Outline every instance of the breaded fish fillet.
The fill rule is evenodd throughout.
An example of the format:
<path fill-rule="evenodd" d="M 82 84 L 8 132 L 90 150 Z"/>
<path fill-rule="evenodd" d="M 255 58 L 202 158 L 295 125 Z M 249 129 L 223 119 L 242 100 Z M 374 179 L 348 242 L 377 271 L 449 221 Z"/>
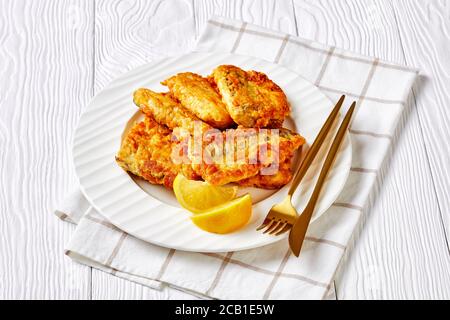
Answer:
<path fill-rule="evenodd" d="M 134 96 L 133 98 L 134 102 L 141 110 L 145 114 L 155 119 L 159 123 L 164 125 L 171 129 L 180 128 L 187 130 L 190 134 L 194 134 L 195 125 L 198 125 L 202 133 L 213 128 L 202 121 L 189 111 L 181 106 L 181 104 L 169 93 L 158 93 L 144 88 L 140 88 L 134 92 Z"/>
<path fill-rule="evenodd" d="M 252 71 L 245 71 L 233 65 L 221 65 L 214 70 L 211 77 L 213 78 L 216 84 L 228 111 L 234 121 L 238 124 L 245 127 L 274 128 L 281 128 L 285 117 L 289 115 L 290 109 L 285 95 L 281 88 L 272 81 L 263 73 Z"/>
<path fill-rule="evenodd" d="M 198 178 L 193 171 L 172 162 L 171 155 L 173 142 L 171 138 L 172 134 L 171 130 L 166 127 L 159 124 L 153 119 L 149 117 L 145 117 L 143 121 L 135 124 L 130 130 L 123 141 L 120 149 L 116 157 L 117 163 L 125 170 L 143 178 L 153 184 L 159 184 L 169 188 L 173 188 L 173 182 L 177 174 L 183 170 L 183 174 L 192 179 Z"/>
<path fill-rule="evenodd" d="M 279 167 L 276 173 L 267 175 L 259 174 L 249 178 L 238 181 L 237 184 L 241 186 L 248 187 L 253 187 L 267 189 L 278 189 L 289 183 L 292 177 L 292 172 L 291 165 L 292 159 L 288 158 L 283 162 L 279 164 Z"/>
<path fill-rule="evenodd" d="M 206 143 L 203 147 L 203 155 L 202 159 L 193 157 L 191 151 L 189 154 L 194 172 L 204 180 L 213 185 L 223 185 L 232 182 L 240 181 L 258 175 L 262 170 L 271 168 L 274 164 L 283 163 L 291 159 L 298 148 L 305 143 L 305 139 L 301 136 L 287 129 L 280 129 L 277 136 L 271 134 L 266 136 L 262 135 L 260 130 L 244 128 L 241 127 L 237 129 L 228 130 L 222 133 L 221 141 Z M 260 178 L 260 185 L 278 185 L 284 182 L 287 183 L 290 179 L 290 173 L 284 171 L 271 182 L 267 179 Z M 250 181 L 246 183 L 249 184 L 257 185 L 257 181 Z M 227 135 L 235 137 L 235 139 L 227 139 Z M 280 169 L 286 169 L 286 165 L 282 165 Z M 239 141 L 237 136 L 244 139 Z M 284 178 L 285 173 L 288 177 Z"/>
<path fill-rule="evenodd" d="M 197 74 L 189 72 L 174 75 L 161 83 L 167 86 L 172 94 L 179 100 L 183 107 L 189 110 L 199 118 L 213 127 L 220 129 L 229 128 L 234 123 L 227 110 L 225 105 L 222 101 L 221 97 L 214 85 L 207 79 Z"/>

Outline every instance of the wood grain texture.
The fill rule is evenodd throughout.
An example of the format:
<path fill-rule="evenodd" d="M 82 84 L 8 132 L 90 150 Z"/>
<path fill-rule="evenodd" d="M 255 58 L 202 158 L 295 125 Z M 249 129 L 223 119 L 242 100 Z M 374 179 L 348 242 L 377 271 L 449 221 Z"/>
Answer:
<path fill-rule="evenodd" d="M 424 146 L 427 151 L 433 179 L 439 203 L 442 219 L 446 232 L 447 245 L 450 253 L 450 203 L 449 199 L 450 191 L 450 111 L 450 60 L 448 56 L 450 49 L 450 1 L 392 1 L 397 18 L 396 21 L 399 28 L 406 63 L 420 68 L 422 72 L 422 77 L 414 89 L 414 96 L 425 142 Z"/>
<path fill-rule="evenodd" d="M 95 10 L 95 92 L 97 92 L 116 77 L 135 67 L 164 56 L 179 55 L 191 50 L 195 43 L 195 27 L 192 1 L 187 0 L 157 1 L 140 1 L 136 0 L 130 1 L 111 1 L 97 0 Z"/>
<path fill-rule="evenodd" d="M 376 187 L 367 206 L 360 226 L 342 264 L 336 280 L 338 299 L 357 299 L 450 298 L 450 262 L 438 203 L 426 151 L 423 133 L 433 128 L 422 128 L 415 101 L 411 98 L 404 112 L 393 140 L 392 149 L 378 177 Z M 392 61 L 405 64 L 401 36 L 397 30 L 395 14 L 390 1 L 299 1 L 294 1 L 299 35 L 350 50 Z"/>
<path fill-rule="evenodd" d="M 82 108 L 90 99 L 92 92 L 92 8 L 86 1 L 24 1 L 1 1 L 0 18 L 0 119 L 0 232 L 0 299 L 64 299 L 68 298 L 85 299 L 90 296 L 90 269 L 74 263 L 64 256 L 63 246 L 70 238 L 75 227 L 57 220 L 52 211 L 68 190 L 76 184 L 70 149 L 73 132 Z"/>
<path fill-rule="evenodd" d="M 214 15 L 216 15 L 238 20 L 241 20 L 275 30 L 279 30 L 296 35 L 297 29 L 295 23 L 295 18 L 292 1 L 288 0 L 228 0 L 224 1 L 220 0 L 194 0 L 196 34 L 199 35 L 206 26 L 207 20 Z"/>

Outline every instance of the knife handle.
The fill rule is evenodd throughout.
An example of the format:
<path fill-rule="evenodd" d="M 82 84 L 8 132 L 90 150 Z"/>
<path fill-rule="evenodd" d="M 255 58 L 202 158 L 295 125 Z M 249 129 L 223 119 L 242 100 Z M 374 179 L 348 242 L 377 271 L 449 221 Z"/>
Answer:
<path fill-rule="evenodd" d="M 292 196 L 298 186 L 306 173 L 315 157 L 323 144 L 323 142 L 328 134 L 337 116 L 345 98 L 345 95 L 342 95 L 325 122 L 313 143 L 307 152 L 305 157 L 300 166 L 295 174 L 288 192 L 288 196 Z"/>

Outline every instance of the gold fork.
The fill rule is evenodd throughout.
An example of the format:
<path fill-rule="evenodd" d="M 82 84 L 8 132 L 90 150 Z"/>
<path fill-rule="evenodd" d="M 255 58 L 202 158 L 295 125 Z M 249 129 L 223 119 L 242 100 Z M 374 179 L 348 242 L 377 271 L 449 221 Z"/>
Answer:
<path fill-rule="evenodd" d="M 332 126 L 337 116 L 345 98 L 345 95 L 342 95 L 330 114 L 310 148 L 295 175 L 293 179 L 287 195 L 282 202 L 273 206 L 267 215 L 261 226 L 256 229 L 259 230 L 266 229 L 262 232 L 278 236 L 288 231 L 289 231 L 296 221 L 298 215 L 296 210 L 293 206 L 291 200 L 293 194 L 303 178 L 322 145 Z"/>

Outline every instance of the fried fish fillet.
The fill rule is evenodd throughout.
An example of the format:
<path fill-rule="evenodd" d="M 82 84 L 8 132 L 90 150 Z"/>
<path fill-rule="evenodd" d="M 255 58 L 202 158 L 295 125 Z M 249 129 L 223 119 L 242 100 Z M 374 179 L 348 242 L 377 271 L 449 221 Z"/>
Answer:
<path fill-rule="evenodd" d="M 285 117 L 289 115 L 290 109 L 285 95 L 281 88 L 272 81 L 263 73 L 252 71 L 245 71 L 233 65 L 221 65 L 214 70 L 211 76 L 214 80 L 216 84 L 228 111 L 234 121 L 238 124 L 245 127 L 274 128 L 281 128 Z"/>
<path fill-rule="evenodd" d="M 169 93 L 158 93 L 144 88 L 140 88 L 134 92 L 133 101 L 141 110 L 145 114 L 155 119 L 158 123 L 166 126 L 171 129 L 180 128 L 187 130 L 190 134 L 194 134 L 194 131 L 197 125 L 199 129 L 203 133 L 213 128 L 209 126 L 209 125 L 202 121 L 188 110 L 182 107 L 180 103 Z"/>
<path fill-rule="evenodd" d="M 287 183 L 291 178 L 290 171 L 285 170 L 287 167 L 286 162 L 290 165 L 290 160 L 298 148 L 305 143 L 305 139 L 301 136 L 287 129 L 280 129 L 277 135 L 269 134 L 271 135 L 261 134 L 261 130 L 255 129 L 251 129 L 239 127 L 238 129 L 231 129 L 214 138 L 220 138 L 213 142 L 206 142 L 202 147 L 202 158 L 194 158 L 199 155 L 189 151 L 189 155 L 194 172 L 204 180 L 213 185 L 223 185 L 232 182 L 236 182 L 254 177 L 260 174 L 261 170 L 267 169 L 281 163 L 282 172 L 271 180 L 270 178 L 256 178 L 253 180 L 247 180 L 246 185 L 263 186 L 267 186 L 270 188 Z M 276 175 L 275 171 L 272 175 Z"/>
<path fill-rule="evenodd" d="M 194 114 L 199 118 L 213 127 L 220 129 L 230 128 L 234 123 L 227 110 L 225 105 L 222 101 L 221 97 L 214 85 L 206 78 L 194 73 L 186 72 L 173 76 L 162 82 L 162 84 L 167 86 L 174 97 L 178 99 L 183 106 Z"/>
<path fill-rule="evenodd" d="M 267 189 L 278 189 L 289 183 L 292 177 L 292 172 L 291 165 L 292 159 L 287 158 L 284 162 L 280 163 L 277 171 L 273 174 L 263 175 L 265 174 L 258 174 L 254 176 L 238 181 L 237 182 L 238 185 L 246 187 L 253 187 Z"/>
<path fill-rule="evenodd" d="M 116 157 L 117 163 L 125 170 L 143 178 L 153 184 L 158 184 L 163 185 L 168 188 L 172 188 L 174 179 L 180 171 L 190 179 L 196 179 L 199 177 L 188 167 L 183 168 L 181 164 L 174 164 L 171 157 L 173 143 L 171 130 L 166 127 L 159 124 L 150 117 L 145 117 L 143 121 L 135 124 L 130 130 L 123 141 L 120 149 Z"/>

